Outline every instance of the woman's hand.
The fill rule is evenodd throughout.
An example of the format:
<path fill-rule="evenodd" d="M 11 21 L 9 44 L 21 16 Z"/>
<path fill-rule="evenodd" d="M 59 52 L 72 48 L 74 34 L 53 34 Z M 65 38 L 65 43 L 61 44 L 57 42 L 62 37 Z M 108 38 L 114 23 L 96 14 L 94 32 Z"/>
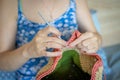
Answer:
<path fill-rule="evenodd" d="M 101 45 L 101 40 L 102 42 L 101 36 L 97 33 L 90 32 L 86 32 L 86 33 L 81 34 L 81 36 L 70 44 L 71 47 L 77 47 L 80 51 L 84 52 L 83 51 L 87 53 L 94 53 L 98 50 Z"/>
<path fill-rule="evenodd" d="M 60 52 L 56 51 L 58 52 L 49 52 L 45 50 L 48 48 L 55 48 L 62 49 L 65 45 L 66 47 L 66 42 L 64 40 L 58 39 L 60 38 L 53 36 L 55 37 L 49 36 L 48 35 L 48 34 L 53 33 L 53 35 L 60 36 L 61 34 L 56 28 L 52 27 L 48 27 L 44 29 L 39 31 L 33 40 L 29 43 L 28 42 L 28 46 L 26 52 L 24 52 L 24 55 L 25 57 L 34 58 L 42 56 L 46 56 L 51 57 L 58 56 L 62 54 L 62 52 L 58 51 Z"/>

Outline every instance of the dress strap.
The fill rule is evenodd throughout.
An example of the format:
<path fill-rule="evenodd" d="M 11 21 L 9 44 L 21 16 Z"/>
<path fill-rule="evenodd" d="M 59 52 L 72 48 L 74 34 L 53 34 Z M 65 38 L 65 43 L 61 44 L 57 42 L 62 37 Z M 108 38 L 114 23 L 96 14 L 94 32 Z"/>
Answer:
<path fill-rule="evenodd" d="M 70 4 L 71 8 L 74 8 L 72 9 L 76 11 L 76 0 L 70 0 L 70 2 L 71 6 Z"/>
<path fill-rule="evenodd" d="M 22 2 L 21 1 L 23 0 L 18 0 L 18 11 L 21 12 L 22 12 Z"/>

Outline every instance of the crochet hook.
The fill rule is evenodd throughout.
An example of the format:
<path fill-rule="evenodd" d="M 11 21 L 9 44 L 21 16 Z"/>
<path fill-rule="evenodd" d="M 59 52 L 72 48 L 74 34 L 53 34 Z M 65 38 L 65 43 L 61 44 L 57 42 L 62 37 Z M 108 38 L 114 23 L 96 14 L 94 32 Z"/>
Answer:
<path fill-rule="evenodd" d="M 44 23 L 45 21 L 48 26 L 54 26 L 48 22 L 45 18 L 45 16 L 44 18 L 40 11 L 38 11 L 39 16 L 43 19 Z M 61 37 L 59 35 L 58 37 L 61 39 Z M 51 33 L 50 35 L 52 35 Z"/>

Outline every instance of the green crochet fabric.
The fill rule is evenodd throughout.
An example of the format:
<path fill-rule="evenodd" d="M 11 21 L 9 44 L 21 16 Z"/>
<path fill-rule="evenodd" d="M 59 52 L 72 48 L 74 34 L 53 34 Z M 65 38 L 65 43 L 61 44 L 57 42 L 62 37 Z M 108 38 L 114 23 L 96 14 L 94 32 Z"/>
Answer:
<path fill-rule="evenodd" d="M 43 78 L 42 80 L 90 80 L 90 75 L 89 74 L 84 72 L 81 68 L 79 56 L 78 52 L 74 50 L 66 50 L 68 51 L 64 51 L 62 57 L 59 61 L 57 65 L 55 70 L 50 74 Z"/>

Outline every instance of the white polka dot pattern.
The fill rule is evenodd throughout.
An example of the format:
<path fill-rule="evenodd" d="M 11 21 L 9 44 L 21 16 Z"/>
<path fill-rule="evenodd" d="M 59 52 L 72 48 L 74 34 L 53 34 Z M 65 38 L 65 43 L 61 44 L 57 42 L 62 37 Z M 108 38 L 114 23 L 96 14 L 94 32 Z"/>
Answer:
<path fill-rule="evenodd" d="M 27 19 L 21 11 L 19 11 L 18 20 L 18 30 L 17 28 L 18 32 L 17 30 L 16 43 L 17 47 L 19 47 L 31 41 L 37 33 L 40 30 L 48 26 L 47 25 L 45 22 L 45 24 L 41 24 L 34 22 L 31 21 Z M 75 15 L 76 11 L 75 2 L 74 0 L 70 0 L 70 6 L 68 10 L 61 16 L 54 21 L 49 23 L 55 26 L 53 27 L 56 27 L 62 34 L 61 38 L 65 40 L 68 40 L 70 37 L 73 31 L 76 30 L 78 25 L 76 23 L 76 13 Z M 47 63 L 49 59 L 45 57 L 39 57 L 41 58 L 37 58 L 31 59 L 27 62 L 20 68 L 19 69 L 17 72 L 18 73 L 18 77 L 16 77 L 20 80 L 35 80 L 35 76 L 40 69 L 46 64 L 47 64 Z"/>

